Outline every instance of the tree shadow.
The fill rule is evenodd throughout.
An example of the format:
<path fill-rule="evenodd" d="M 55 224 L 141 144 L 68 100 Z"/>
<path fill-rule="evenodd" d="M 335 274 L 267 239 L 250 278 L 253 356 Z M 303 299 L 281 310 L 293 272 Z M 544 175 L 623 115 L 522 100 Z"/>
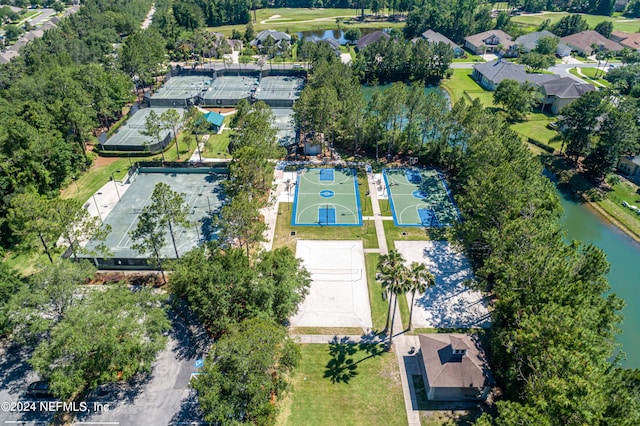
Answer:
<path fill-rule="evenodd" d="M 174 341 L 175 345 L 173 351 L 177 360 L 194 360 L 198 358 L 203 358 L 212 342 L 206 330 L 189 307 L 183 301 L 176 298 L 171 305 L 171 309 L 167 312 L 172 325 L 169 335 Z"/>
<path fill-rule="evenodd" d="M 204 424 L 204 415 L 201 410 L 198 403 L 197 394 L 195 390 L 191 389 L 188 396 L 181 401 L 180 407 L 179 411 L 174 414 L 169 424 L 174 425 L 185 424 L 183 425 L 200 424 Z"/>
<path fill-rule="evenodd" d="M 366 360 L 384 354 L 384 346 L 378 342 L 377 336 L 364 336 L 360 342 L 354 342 L 345 336 L 340 339 L 336 336 L 329 344 L 329 353 L 332 357 L 327 364 L 323 377 L 330 379 L 332 383 L 347 383 L 359 374 L 357 370 L 357 365 Z M 363 352 L 369 355 L 356 361 L 353 356 L 359 352 Z"/>

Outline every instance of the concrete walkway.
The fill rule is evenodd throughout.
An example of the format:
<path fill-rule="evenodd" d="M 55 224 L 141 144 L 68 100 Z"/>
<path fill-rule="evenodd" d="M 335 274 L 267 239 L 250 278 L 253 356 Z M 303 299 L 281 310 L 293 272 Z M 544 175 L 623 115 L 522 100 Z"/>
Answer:
<path fill-rule="evenodd" d="M 368 173 L 367 177 L 369 189 L 369 194 L 371 198 L 373 214 L 373 220 L 375 225 L 377 238 L 378 241 L 379 253 L 383 255 L 388 254 L 388 249 L 384 231 L 383 220 L 380 209 L 378 199 L 378 194 L 376 184 L 373 173 Z"/>

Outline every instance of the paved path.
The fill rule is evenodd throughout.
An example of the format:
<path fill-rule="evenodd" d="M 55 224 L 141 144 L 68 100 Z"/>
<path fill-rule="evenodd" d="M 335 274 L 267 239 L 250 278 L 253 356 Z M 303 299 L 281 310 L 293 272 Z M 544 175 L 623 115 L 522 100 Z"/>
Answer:
<path fill-rule="evenodd" d="M 150 26 L 152 22 L 153 16 L 154 15 L 156 10 L 155 6 L 155 2 L 151 7 L 148 14 L 145 19 L 142 23 L 141 25 L 141 29 L 146 29 Z"/>
<path fill-rule="evenodd" d="M 270 202 L 268 206 L 260 210 L 260 214 L 264 216 L 264 221 L 268 227 L 264 234 L 265 240 L 261 244 L 261 248 L 266 251 L 270 251 L 273 246 L 273 242 L 278 214 L 279 202 L 280 194 L 285 190 L 286 184 L 283 180 L 284 172 L 285 171 L 276 169 L 274 175 L 274 181 L 277 185 L 270 191 Z"/>
<path fill-rule="evenodd" d="M 375 226 L 378 243 L 379 251 L 380 254 L 388 254 L 388 249 L 384 231 L 383 220 L 379 206 L 377 189 L 375 180 L 372 173 L 368 173 L 367 177 L 369 189 L 369 194 L 371 198 L 373 214 L 373 218 Z"/>

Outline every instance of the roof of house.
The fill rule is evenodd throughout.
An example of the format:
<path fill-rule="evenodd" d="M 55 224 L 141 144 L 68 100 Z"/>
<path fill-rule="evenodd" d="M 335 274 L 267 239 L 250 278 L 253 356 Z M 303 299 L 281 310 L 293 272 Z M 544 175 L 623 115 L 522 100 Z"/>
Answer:
<path fill-rule="evenodd" d="M 612 31 L 609 38 L 613 40 L 613 41 L 620 42 L 620 41 L 625 39 L 631 35 L 632 34 L 627 32 L 617 30 L 613 31 Z"/>
<path fill-rule="evenodd" d="M 276 43 L 277 43 L 283 40 L 291 41 L 291 36 L 287 33 L 270 29 L 262 31 L 250 42 L 251 46 L 256 46 L 263 43 L 269 36 L 273 38 Z"/>
<path fill-rule="evenodd" d="M 384 38 L 388 39 L 391 37 L 383 31 L 376 31 L 365 35 L 357 41 L 356 46 L 360 51 L 369 45 L 373 43 L 384 37 Z"/>
<path fill-rule="evenodd" d="M 312 40 L 312 42 L 317 43 L 324 43 L 329 45 L 333 51 L 337 53 L 339 56 L 340 52 L 340 45 L 338 41 L 332 38 L 328 38 L 324 39 L 318 39 Z"/>
<path fill-rule="evenodd" d="M 573 47 L 583 51 L 592 51 L 592 45 L 596 45 L 610 51 L 617 51 L 622 50 L 623 47 L 618 43 L 606 38 L 599 33 L 593 30 L 587 30 L 561 38 L 561 41 Z"/>
<path fill-rule="evenodd" d="M 465 334 L 439 334 L 419 335 L 419 339 L 422 357 L 427 376 L 429 387 L 450 388 L 477 388 L 496 385 L 485 354 L 477 337 Z M 466 351 L 463 355 L 454 353 L 455 350 L 460 351 Z"/>
<path fill-rule="evenodd" d="M 448 38 L 442 34 L 430 29 L 422 33 L 422 38 L 432 43 L 437 43 L 442 42 L 450 45 L 452 49 L 461 49 L 458 45 Z"/>
<path fill-rule="evenodd" d="M 623 40 L 619 42 L 622 46 L 627 47 L 633 50 L 640 50 L 640 33 L 633 33 Z"/>
<path fill-rule="evenodd" d="M 541 84 L 544 91 L 548 96 L 555 96 L 559 98 L 569 99 L 570 98 L 579 98 L 584 94 L 591 91 L 596 90 L 592 84 L 579 82 L 569 77 L 561 78 L 545 82 Z"/>
<path fill-rule="evenodd" d="M 530 82 L 540 84 L 547 81 L 561 78 L 557 75 L 543 74 L 527 73 L 524 65 L 517 64 L 498 59 L 490 62 L 475 64 L 474 68 L 490 81 L 498 85 L 502 80 L 509 79 L 515 80 L 522 83 L 525 82 Z"/>
<path fill-rule="evenodd" d="M 509 48 L 515 44 L 510 35 L 500 30 L 491 30 L 469 36 L 464 38 L 466 42 L 476 47 L 479 47 L 483 45 L 488 38 L 497 37 L 499 40 L 499 44 L 502 44 L 505 48 Z"/>
<path fill-rule="evenodd" d="M 214 125 L 219 127 L 223 124 L 224 116 L 216 112 L 212 111 L 205 114 L 205 119 L 210 123 Z"/>
<path fill-rule="evenodd" d="M 520 36 L 515 41 L 516 45 L 517 44 L 526 51 L 532 51 L 537 47 L 537 43 L 540 38 L 545 37 L 552 37 L 557 38 L 557 36 L 550 32 L 545 30 L 542 31 L 534 32 Z"/>

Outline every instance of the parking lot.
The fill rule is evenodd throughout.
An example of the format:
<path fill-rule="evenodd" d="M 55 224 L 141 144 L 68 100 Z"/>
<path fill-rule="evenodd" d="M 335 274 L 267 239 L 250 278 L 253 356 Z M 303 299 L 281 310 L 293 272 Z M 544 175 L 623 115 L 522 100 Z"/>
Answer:
<path fill-rule="evenodd" d="M 192 373 L 196 372 L 195 361 L 205 356 L 209 343 L 206 333 L 186 317 L 172 312 L 170 316 L 173 324 L 165 350 L 159 353 L 151 373 L 147 375 L 139 375 L 136 379 L 126 383 L 105 384 L 90 393 L 72 408 L 76 415 L 74 424 L 111 425 L 133 426 L 138 425 L 174 425 L 185 424 L 194 425 L 204 423 L 198 408 L 196 395 L 189 385 Z M 38 379 L 28 362 L 31 350 L 12 347 L 5 350 L 0 350 L 0 403 L 4 403 L 0 412 L 0 424 L 45 425 L 49 423 L 56 411 L 63 410 L 56 399 L 46 398 L 28 398 L 25 393 L 28 384 Z M 8 411 L 7 407 L 23 411 Z M 18 404 L 25 401 L 29 404 Z"/>

